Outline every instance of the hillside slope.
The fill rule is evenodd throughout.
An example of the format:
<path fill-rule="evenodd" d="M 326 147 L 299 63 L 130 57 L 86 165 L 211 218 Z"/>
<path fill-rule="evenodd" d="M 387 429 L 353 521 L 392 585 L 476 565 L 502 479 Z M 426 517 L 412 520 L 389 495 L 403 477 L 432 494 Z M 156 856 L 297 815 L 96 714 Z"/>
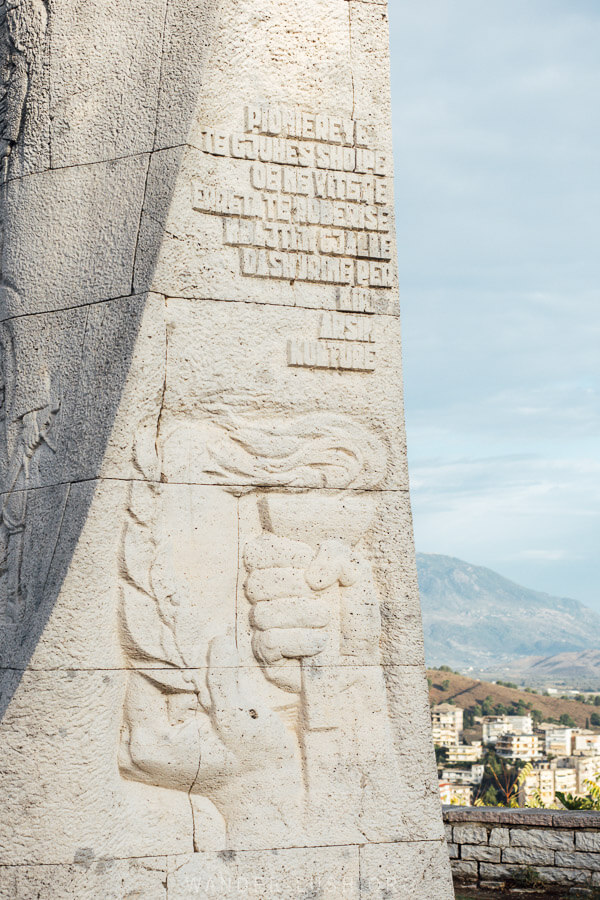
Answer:
<path fill-rule="evenodd" d="M 428 676 L 431 682 L 430 693 L 430 702 L 437 704 L 451 700 L 458 706 L 464 709 L 470 709 L 490 696 L 493 705 L 501 704 L 507 708 L 522 701 L 523 704 L 531 704 L 532 708 L 540 711 L 544 719 L 554 719 L 558 721 L 563 714 L 569 714 L 578 727 L 585 727 L 592 714 L 599 711 L 598 707 L 572 700 L 563 700 L 558 697 L 548 697 L 522 691 L 483 681 L 475 680 L 461 675 L 435 670 L 428 670 Z M 442 685 L 447 681 L 448 685 L 445 691 Z"/>
<path fill-rule="evenodd" d="M 560 654 L 599 649 L 600 645 L 600 616 L 577 601 L 553 596 L 522 587 L 491 570 L 447 556 L 419 553 L 417 560 L 424 624 L 426 656 L 429 665 L 447 664 L 462 670 L 471 667 L 479 671 L 487 669 L 506 670 L 517 658 L 530 657 L 528 665 L 540 662 L 543 658 Z"/>

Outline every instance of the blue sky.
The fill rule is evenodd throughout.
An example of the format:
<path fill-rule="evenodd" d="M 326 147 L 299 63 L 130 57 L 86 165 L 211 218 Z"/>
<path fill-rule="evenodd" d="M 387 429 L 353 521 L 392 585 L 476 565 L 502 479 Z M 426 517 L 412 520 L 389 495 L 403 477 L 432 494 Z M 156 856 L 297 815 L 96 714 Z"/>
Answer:
<path fill-rule="evenodd" d="M 409 457 L 417 550 L 453 555 L 492 568 L 528 587 L 577 598 L 600 611 L 600 6 L 597 0 L 390 0 L 397 210 Z"/>

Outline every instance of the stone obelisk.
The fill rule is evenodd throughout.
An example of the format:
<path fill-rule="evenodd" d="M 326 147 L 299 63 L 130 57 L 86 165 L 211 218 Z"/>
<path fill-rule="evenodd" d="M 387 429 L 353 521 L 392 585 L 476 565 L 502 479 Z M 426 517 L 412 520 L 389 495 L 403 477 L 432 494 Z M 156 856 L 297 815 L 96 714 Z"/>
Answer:
<path fill-rule="evenodd" d="M 377 0 L 0 0 L 1 325 L 0 518 L 0 898 L 101 898 L 159 900 L 319 897 L 323 900 L 448 900 L 453 897 L 433 758 L 409 500 L 402 398 L 389 89 L 387 7 Z"/>

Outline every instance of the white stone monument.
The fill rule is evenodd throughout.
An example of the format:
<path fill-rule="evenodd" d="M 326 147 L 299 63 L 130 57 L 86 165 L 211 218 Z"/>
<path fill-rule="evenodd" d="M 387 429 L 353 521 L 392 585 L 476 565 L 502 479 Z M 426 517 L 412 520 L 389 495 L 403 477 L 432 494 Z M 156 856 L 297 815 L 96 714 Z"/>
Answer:
<path fill-rule="evenodd" d="M 403 417 L 393 194 L 386 3 L 375 0 L 0 0 L 1 325 L 0 514 L 0 898 L 292 900 L 448 900 L 452 895 L 432 747 L 410 512 Z"/>

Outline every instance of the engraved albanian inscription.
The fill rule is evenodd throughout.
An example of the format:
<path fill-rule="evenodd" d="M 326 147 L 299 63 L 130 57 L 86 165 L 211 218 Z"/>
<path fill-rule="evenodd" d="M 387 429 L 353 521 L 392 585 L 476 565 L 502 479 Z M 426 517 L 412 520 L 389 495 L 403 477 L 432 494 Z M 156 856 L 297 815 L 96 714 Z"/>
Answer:
<path fill-rule="evenodd" d="M 207 128 L 200 131 L 200 149 L 206 153 L 250 162 L 247 181 L 232 189 L 192 178 L 191 200 L 194 211 L 222 217 L 224 245 L 239 249 L 241 276 L 340 285 L 347 290 L 338 308 L 371 312 L 367 296 L 359 294 L 347 300 L 351 290 L 389 290 L 392 286 L 391 185 L 389 160 L 384 152 L 369 147 L 368 129 L 352 119 L 275 106 L 258 105 L 245 108 L 245 132 L 228 134 Z"/>
<path fill-rule="evenodd" d="M 372 318 L 367 316 L 352 316 L 336 313 L 323 313 L 318 340 L 289 340 L 287 347 L 287 360 L 289 366 L 357 371 L 373 371 L 375 367 L 375 344 L 377 340 L 377 327 Z"/>

